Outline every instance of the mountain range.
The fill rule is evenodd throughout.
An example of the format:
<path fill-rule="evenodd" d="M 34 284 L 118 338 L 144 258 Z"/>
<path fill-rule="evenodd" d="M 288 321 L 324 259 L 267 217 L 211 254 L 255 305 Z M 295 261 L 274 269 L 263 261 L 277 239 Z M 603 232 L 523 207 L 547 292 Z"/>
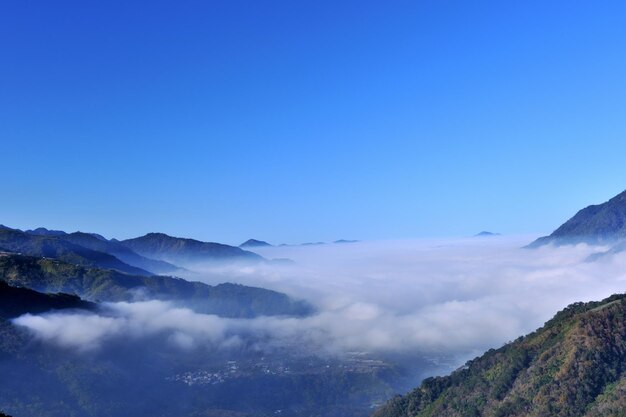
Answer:
<path fill-rule="evenodd" d="M 155 275 L 123 262 L 114 254 L 130 262 L 166 262 L 139 254 L 121 242 L 85 233 L 47 232 L 41 229 L 33 233 L 1 227 L 3 249 L 0 255 L 0 410 L 6 410 L 16 417 L 114 417 L 122 415 L 200 417 L 214 416 L 263 417 L 274 414 L 277 409 L 289 408 L 291 416 L 307 416 L 318 411 L 329 417 L 364 416 L 368 398 L 386 398 L 391 390 L 389 381 L 395 377 L 394 369 L 353 372 L 344 364 L 329 364 L 308 352 L 307 346 L 282 346 L 260 349 L 251 332 L 228 339 L 228 348 L 206 342 L 192 348 L 177 348 L 172 338 L 158 334 L 139 337 L 113 337 L 104 347 L 80 354 L 44 341 L 14 322 L 17 316 L 43 324 L 47 313 L 64 310 L 76 317 L 86 317 L 107 310 L 100 303 L 104 301 L 167 300 L 175 306 L 232 319 L 245 319 L 266 316 L 283 316 L 287 320 L 312 314 L 314 309 L 309 304 L 275 291 L 228 283 L 213 286 L 169 276 Z M 143 252 L 165 257 L 167 253 L 188 254 L 187 261 L 237 257 L 242 253 L 247 262 L 265 262 L 262 258 L 232 247 L 154 234 L 131 242 L 133 248 Z M 24 314 L 44 314 L 31 318 Z"/>
<path fill-rule="evenodd" d="M 10 254 L 0 255 L 0 280 L 14 286 L 23 287 L 46 293 L 66 293 L 75 294 L 88 301 L 130 301 L 138 299 L 155 299 L 179 301 L 199 312 L 219 315 L 225 317 L 246 318 L 275 315 L 302 316 L 310 314 L 313 310 L 307 303 L 293 300 L 284 294 L 265 289 L 228 283 L 212 286 L 199 282 L 191 282 L 183 279 L 165 276 L 130 275 L 113 270 L 86 267 L 52 259 Z"/>
<path fill-rule="evenodd" d="M 254 239 L 249 239 L 238 246 L 241 248 L 254 248 L 270 247 L 275 246 L 265 241 Z M 326 242 L 307 242 L 299 244 L 281 244 L 277 246 L 283 247 L 290 246 L 303 246 L 322 245 L 326 245 Z M 331 243 L 338 244 L 343 244 L 356 243 L 359 241 L 357 240 L 338 239 Z"/>
<path fill-rule="evenodd" d="M 251 252 L 227 245 L 173 237 L 160 233 L 150 233 L 142 237 L 120 241 L 113 239 L 109 240 L 98 234 L 78 232 L 71 233 L 43 228 L 23 231 L 0 225 L 0 282 L 45 293 L 63 293 L 74 294 L 87 301 L 96 302 L 130 301 L 140 299 L 158 299 L 184 303 L 198 312 L 216 314 L 224 317 L 245 318 L 276 315 L 295 316 L 309 315 L 313 310 L 310 305 L 301 301 L 293 300 L 285 294 L 261 288 L 225 283 L 213 286 L 200 282 L 193 282 L 171 276 L 158 274 L 185 272 L 183 268 L 166 261 L 171 260 L 185 264 L 195 262 L 265 262 L 264 258 Z"/>
<path fill-rule="evenodd" d="M 40 257 L 53 258 L 80 265 L 91 267 L 97 267 L 115 270 L 126 273 L 133 274 L 144 275 L 148 276 L 153 274 L 143 269 L 127 264 L 112 254 L 104 251 L 91 249 L 91 248 L 74 243 L 70 240 L 66 240 L 66 236 L 34 235 L 15 229 L 5 227 L 0 230 L 0 247 L 7 251 Z"/>
<path fill-rule="evenodd" d="M 42 228 L 24 231 L 0 225 L 0 248 L 4 251 L 33 256 L 52 258 L 83 266 L 103 268 L 136 275 L 174 274 L 184 272 L 182 265 L 201 263 L 230 262 L 263 262 L 264 258 L 256 254 L 236 247 L 223 244 L 169 236 L 162 233 L 150 233 L 141 237 L 119 241 L 115 239 L 109 240 L 98 234 L 78 232 L 70 233 Z"/>
<path fill-rule="evenodd" d="M 209 260 L 255 262 L 267 262 L 262 257 L 230 246 L 154 234 L 127 241 L 109 240 L 91 233 L 38 230 L 22 231 L 2 226 L 0 260 L 0 408 L 17 417 L 112 417 L 122 415 L 201 417 L 211 416 L 266 417 L 283 408 L 292 416 L 308 416 L 315 412 L 331 417 L 365 416 L 369 398 L 387 398 L 396 371 L 391 368 L 354 372 L 347 367 L 352 362 L 330 364 L 310 353 L 306 346 L 275 346 L 260 349 L 253 333 L 242 333 L 228 348 L 206 343 L 181 351 L 169 337 L 158 334 L 134 338 L 113 337 L 104 347 L 82 354 L 46 342 L 15 323 L 14 318 L 20 316 L 29 320 L 44 320 L 48 312 L 65 310 L 77 317 L 87 317 L 107 310 L 100 302 L 166 300 L 174 306 L 227 318 L 231 324 L 243 319 L 280 316 L 287 321 L 315 313 L 309 304 L 275 291 L 229 283 L 211 285 L 153 273 L 154 268 L 181 268 L 167 261 L 173 259 L 185 265 Z M 200 379 L 198 385 L 188 381 L 187 374 Z M 43 318 L 23 316 L 25 314 L 43 314 Z M 208 378 L 212 383 L 201 382 Z"/>
<path fill-rule="evenodd" d="M 314 312 L 309 305 L 273 291 L 227 283 L 213 286 L 155 274 L 180 271 L 201 262 L 266 262 L 261 256 L 232 246 L 153 233 L 137 238 L 119 241 L 91 233 L 52 231 L 41 228 L 26 232 L 2 226 L 0 235 L 0 291 L 0 406 L 14 414 L 64 416 L 79 409 L 76 416 L 111 416 L 147 410 L 132 407 L 137 396 L 155 406 L 151 414 L 192 417 L 229 415 L 258 417 L 278 413 L 275 406 L 300 394 L 314 399 L 300 415 L 313 415 L 318 406 L 358 388 L 380 387 L 381 380 L 365 373 L 368 382 L 346 379 L 346 374 L 295 374 L 267 379 L 263 376 L 239 380 L 238 385 L 223 384 L 215 388 L 187 389 L 169 382 L 170 374 L 221 362 L 232 363 L 233 358 L 216 352 L 188 356 L 171 353 L 166 346 L 140 353 L 132 343 L 116 345 L 113 356 L 93 360 L 88 356 L 77 358 L 36 345 L 7 319 L 26 313 L 34 314 L 59 309 L 95 309 L 100 301 L 128 301 L 143 297 L 182 302 L 194 310 L 236 319 L 275 315 L 305 316 Z M 395 397 L 374 412 L 373 417 L 613 417 L 626 416 L 626 294 L 617 294 L 598 302 L 574 303 L 557 314 L 536 331 L 475 358 L 447 376 L 428 378 L 407 394 Z M 529 248 L 582 243 L 607 245 L 609 249 L 596 255 L 601 256 L 626 250 L 626 191 L 603 204 L 586 207 L 552 233 L 531 243 Z M 250 352 L 228 352 L 242 361 L 251 361 Z M 163 400 L 164 393 L 183 400 L 175 404 Z M 264 246 L 262 241 L 249 240 L 242 247 Z M 319 411 L 319 415 L 348 416 L 338 408 L 331 414 Z M 237 403 L 237 411 L 218 408 Z M 275 357 L 282 362 L 284 353 L 278 350 Z M 261 359 L 254 357 L 253 366 L 256 370 Z M 263 413 L 252 412 L 261 406 Z"/>

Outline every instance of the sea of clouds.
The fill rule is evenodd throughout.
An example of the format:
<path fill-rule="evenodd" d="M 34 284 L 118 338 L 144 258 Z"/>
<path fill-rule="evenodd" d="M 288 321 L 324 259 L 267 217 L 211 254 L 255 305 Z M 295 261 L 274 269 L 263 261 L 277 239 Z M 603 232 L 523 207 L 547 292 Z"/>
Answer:
<path fill-rule="evenodd" d="M 108 340 L 160 336 L 181 350 L 207 346 L 224 349 L 252 342 L 258 349 L 271 349 L 283 346 L 301 346 L 326 352 L 362 351 L 384 353 L 446 355 L 467 359 L 486 349 L 499 346 L 539 327 L 559 310 L 576 301 L 600 300 L 614 293 L 626 292 L 626 254 L 603 258 L 595 262 L 587 262 L 589 255 L 607 248 L 585 245 L 523 249 L 532 236 L 453 239 L 403 240 L 305 246 L 272 247 L 259 249 L 258 253 L 268 258 L 290 258 L 294 263 L 271 263 L 252 266 L 200 266 L 187 277 L 212 284 L 228 281 L 283 291 L 293 297 L 307 300 L 316 307 L 317 313 L 309 317 L 262 317 L 251 319 L 231 319 L 197 313 L 181 305 L 163 301 L 150 300 L 131 303 L 107 303 L 97 312 L 54 313 L 22 316 L 13 321 L 41 340 L 79 351 L 93 351 L 105 348 Z"/>

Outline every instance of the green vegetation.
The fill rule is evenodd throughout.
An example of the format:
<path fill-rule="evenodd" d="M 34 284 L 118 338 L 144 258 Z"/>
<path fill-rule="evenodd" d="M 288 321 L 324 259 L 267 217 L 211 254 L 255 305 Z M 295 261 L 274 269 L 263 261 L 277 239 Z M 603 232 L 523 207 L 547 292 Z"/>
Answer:
<path fill-rule="evenodd" d="M 540 329 L 497 350 L 491 350 L 448 376 L 425 379 L 421 386 L 404 396 L 396 397 L 375 413 L 374 417 L 514 417 L 602 417 L 626 415 L 626 310 L 626 295 L 615 295 L 601 302 L 576 303 L 560 312 Z"/>
<path fill-rule="evenodd" d="M 312 309 L 308 304 L 290 299 L 287 295 L 269 290 L 228 283 L 211 286 L 198 282 L 191 282 L 175 277 L 130 275 L 107 269 L 89 268 L 52 259 L 40 258 L 21 255 L 0 255 L 0 279 L 14 286 L 20 286 L 43 292 L 76 294 L 84 299 L 92 301 L 130 301 L 139 296 L 167 300 L 183 300 L 197 311 L 229 317 L 255 317 L 261 315 L 289 315 L 300 316 L 310 314 Z"/>

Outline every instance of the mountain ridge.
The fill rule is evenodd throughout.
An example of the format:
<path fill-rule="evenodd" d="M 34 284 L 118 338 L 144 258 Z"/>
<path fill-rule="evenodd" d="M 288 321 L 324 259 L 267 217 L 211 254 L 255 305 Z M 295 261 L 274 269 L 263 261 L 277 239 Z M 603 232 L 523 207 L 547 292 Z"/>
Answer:
<path fill-rule="evenodd" d="M 127 264 L 111 254 L 79 245 L 66 240 L 67 236 L 32 235 L 17 229 L 5 228 L 0 228 L 0 245 L 4 250 L 33 256 L 54 258 L 79 265 L 111 269 L 126 273 L 142 275 L 153 275 L 152 273 L 141 268 L 135 267 Z"/>
<path fill-rule="evenodd" d="M 164 233 L 152 232 L 140 237 L 119 241 L 122 245 L 145 257 L 178 264 L 187 264 L 200 262 L 229 261 L 262 261 L 264 258 L 252 252 L 246 251 L 238 247 L 228 245 L 214 242 L 205 242 L 188 238 L 173 237 Z"/>
<path fill-rule="evenodd" d="M 151 259 L 138 254 L 125 246 L 118 241 L 113 241 L 107 240 L 98 235 L 92 233 L 74 232 L 59 236 L 60 239 L 94 250 L 111 254 L 127 264 L 145 270 L 154 274 L 171 274 L 181 270 L 180 267 L 164 261 Z"/>
<path fill-rule="evenodd" d="M 42 227 L 24 231 L 0 224 L 0 247 L 3 251 L 34 256 L 53 258 L 83 266 L 111 269 L 130 274 L 150 276 L 151 275 L 184 273 L 189 271 L 177 264 L 182 263 L 191 264 L 201 262 L 229 262 L 238 261 L 253 262 L 266 261 L 264 257 L 237 247 L 215 242 L 204 242 L 193 239 L 174 237 L 163 233 L 155 232 L 138 237 L 124 240 L 108 239 L 97 233 L 75 232 L 69 233 L 59 230 L 52 230 Z"/>
<path fill-rule="evenodd" d="M 583 243 L 598 244 L 614 243 L 619 240 L 626 239 L 626 190 L 603 203 L 588 206 L 580 210 L 548 236 L 541 237 L 527 246 L 529 248 L 536 248 L 550 243 L 558 245 Z"/>
<path fill-rule="evenodd" d="M 22 255 L 1 255 L 0 260 L 0 281 L 4 281 L 14 286 L 19 286 L 45 293 L 61 293 L 75 294 L 88 301 L 135 301 L 138 294 L 162 300 L 184 301 L 199 312 L 215 314 L 227 317 L 253 317 L 264 315 L 304 316 L 313 312 L 312 307 L 302 301 L 294 300 L 282 293 L 262 288 L 244 286 L 239 284 L 225 283 L 212 286 L 199 282 L 188 281 L 181 278 L 162 276 L 145 276 L 124 274 L 116 271 L 85 267 L 51 259 L 46 259 Z"/>

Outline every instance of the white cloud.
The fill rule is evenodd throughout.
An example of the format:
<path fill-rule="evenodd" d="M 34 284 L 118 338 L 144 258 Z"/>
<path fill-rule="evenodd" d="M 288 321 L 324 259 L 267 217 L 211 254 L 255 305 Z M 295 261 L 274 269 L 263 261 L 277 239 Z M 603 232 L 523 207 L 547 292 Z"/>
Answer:
<path fill-rule="evenodd" d="M 262 317 L 254 319 L 228 319 L 202 314 L 161 301 L 109 304 L 100 314 L 72 314 L 56 313 L 37 316 L 25 315 L 14 322 L 29 329 L 40 338 L 60 345 L 92 350 L 111 338 L 162 335 L 174 345 L 184 349 L 207 345 L 221 347 L 237 346 L 242 340 L 254 340 L 260 348 L 294 345 L 326 350 L 359 350 L 450 354 L 464 357 L 511 340 L 540 326 L 570 302 L 600 299 L 626 288 L 626 255 L 595 263 L 585 262 L 586 256 L 600 249 L 583 245 L 557 248 L 546 247 L 535 250 L 520 249 L 530 239 L 490 238 L 429 241 L 398 241 L 263 249 L 262 254 L 269 257 L 288 257 L 298 262 L 293 266 L 266 265 L 254 268 L 208 268 L 191 277 L 211 282 L 233 281 L 284 291 L 296 297 L 307 299 L 318 307 L 319 313 L 307 318 Z"/>

